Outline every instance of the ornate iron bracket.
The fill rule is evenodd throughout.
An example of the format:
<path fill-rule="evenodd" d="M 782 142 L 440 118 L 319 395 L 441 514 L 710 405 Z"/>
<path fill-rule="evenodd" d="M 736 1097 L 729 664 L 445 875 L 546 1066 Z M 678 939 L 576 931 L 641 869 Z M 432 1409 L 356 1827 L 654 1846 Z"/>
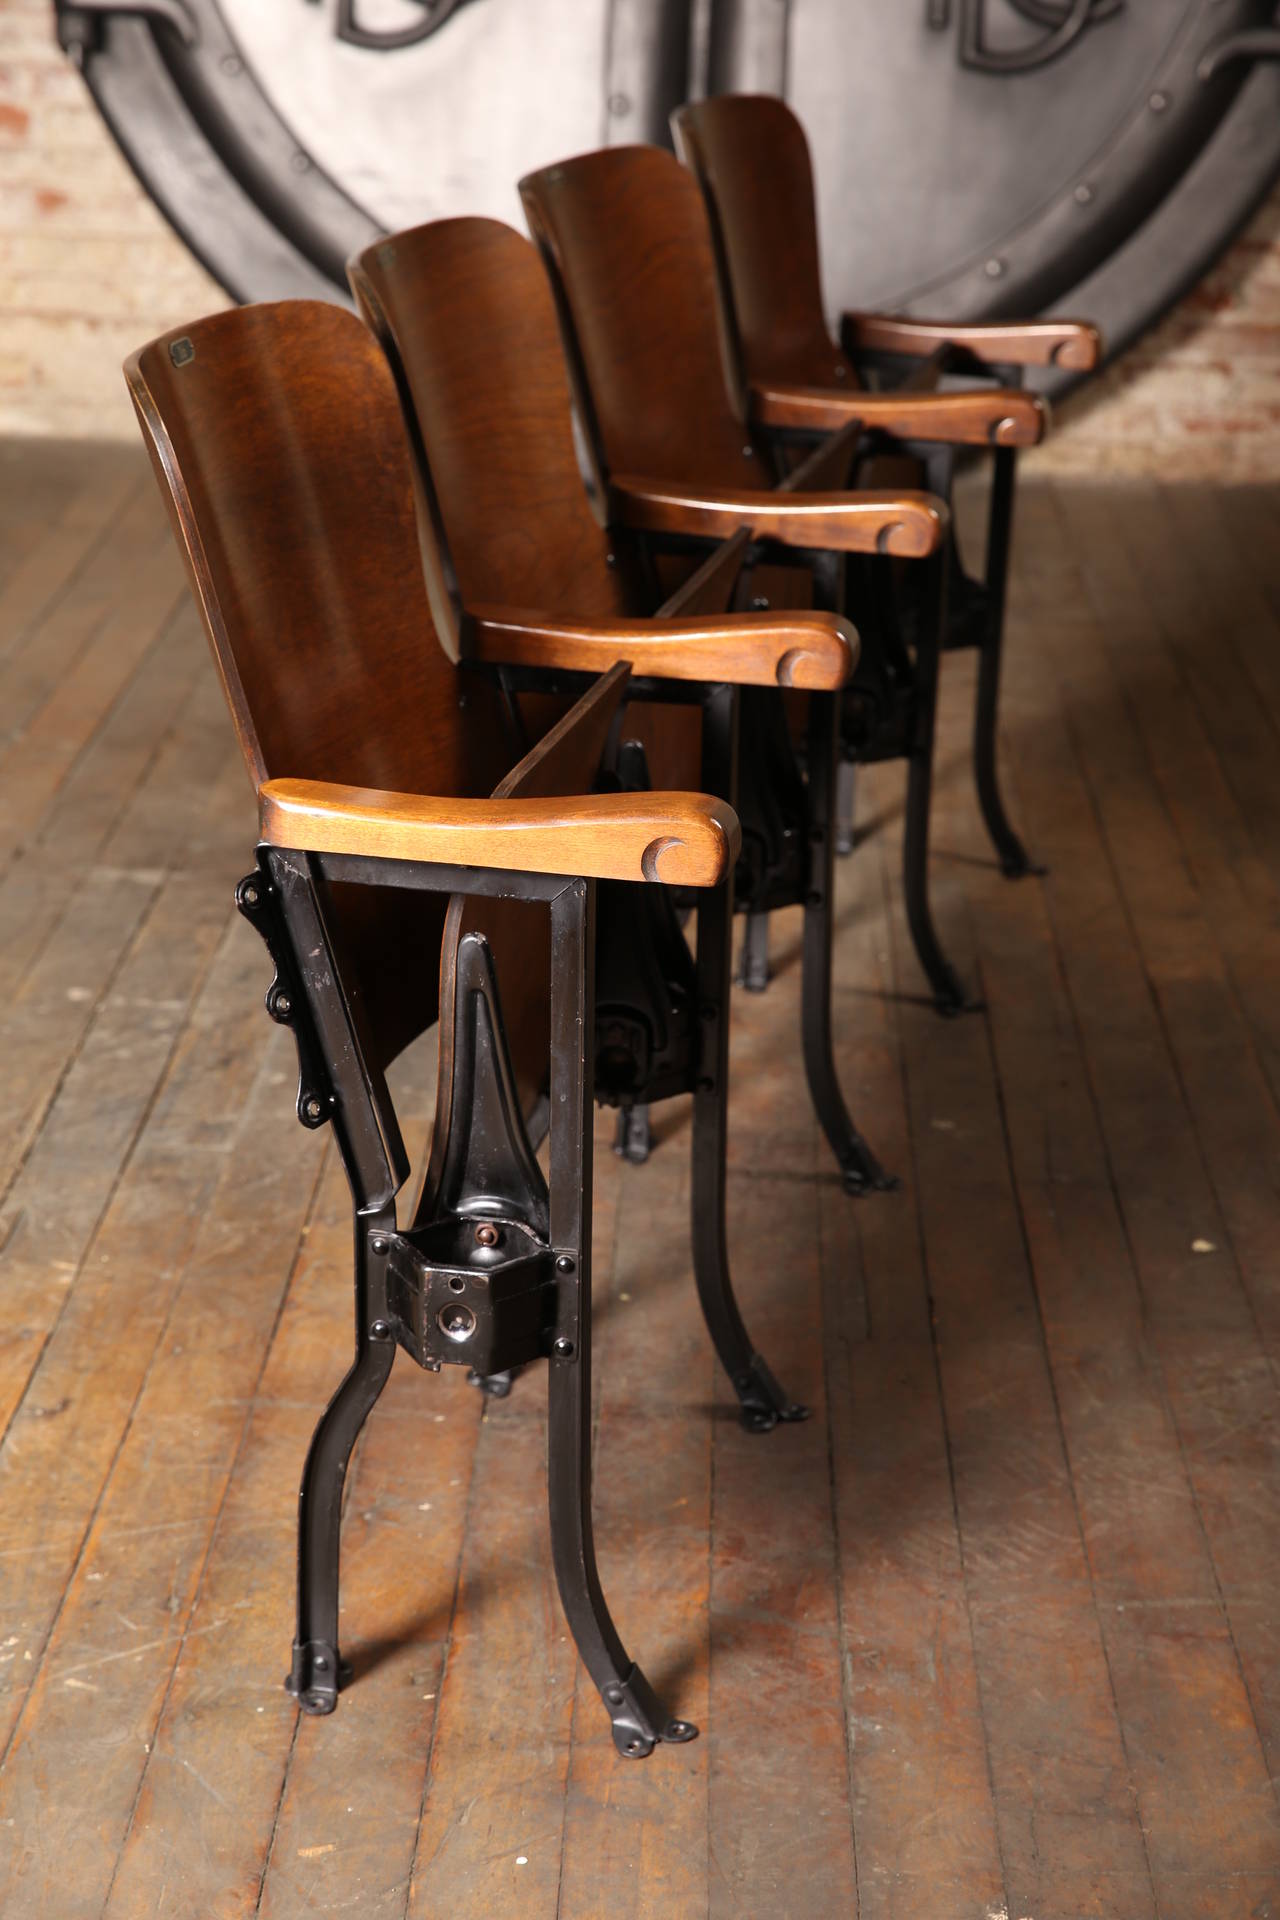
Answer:
<path fill-rule="evenodd" d="M 482 1377 L 501 1374 L 543 1356 L 571 1357 L 577 1348 L 578 1328 L 576 1259 L 551 1245 L 548 1189 L 527 1136 L 507 1049 L 491 953 L 484 936 L 471 932 L 458 941 L 446 1140 L 434 1160 L 418 1222 L 406 1233 L 376 1235 L 385 1255 L 388 1308 L 395 1337 L 419 1364 L 433 1372 L 445 1364 L 466 1365 Z"/>
<path fill-rule="evenodd" d="M 187 49 L 194 49 L 199 43 L 199 33 L 195 17 L 183 0 L 75 0 L 75 5 L 60 5 L 57 12 L 57 31 L 59 44 L 77 67 L 83 66 L 86 51 L 98 46 L 100 21 L 105 17 L 136 18 L 170 29 Z"/>
<path fill-rule="evenodd" d="M 264 870 L 257 870 L 240 881 L 235 890 L 235 905 L 264 940 L 276 972 L 264 999 L 271 1019 L 292 1029 L 298 1053 L 299 1083 L 296 1106 L 300 1123 L 313 1130 L 323 1125 L 332 1115 L 334 1103 L 333 1091 L 323 1063 L 319 1044 L 309 1019 L 275 890 Z"/>
<path fill-rule="evenodd" d="M 1209 47 L 1197 65 L 1197 77 L 1206 83 L 1222 68 L 1235 60 L 1280 59 L 1280 26 L 1227 35 Z"/>
<path fill-rule="evenodd" d="M 348 44 L 368 50 L 393 51 L 424 41 L 439 30 L 465 0 L 418 0 L 423 9 L 423 18 L 419 23 L 398 28 L 375 28 L 362 25 L 357 17 L 357 0 L 339 0 L 334 27 L 335 38 Z M 323 0 L 307 0 L 310 5 L 321 5 Z"/>
<path fill-rule="evenodd" d="M 996 75 L 1025 73 L 1046 65 L 1069 50 L 1089 28 L 1121 12 L 1126 0 L 1008 0 L 1019 16 L 1046 29 L 1041 38 L 1024 47 L 1001 49 L 990 48 L 986 39 L 985 0 L 961 0 L 960 62 L 970 69 Z M 934 31 L 948 31 L 952 17 L 952 0 L 927 0 L 927 26 Z"/>

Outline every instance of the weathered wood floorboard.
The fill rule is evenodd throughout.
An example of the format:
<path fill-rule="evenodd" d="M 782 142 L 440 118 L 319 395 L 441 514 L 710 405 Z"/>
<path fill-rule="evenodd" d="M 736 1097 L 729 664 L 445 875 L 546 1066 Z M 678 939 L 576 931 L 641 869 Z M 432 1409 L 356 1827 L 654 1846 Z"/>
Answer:
<path fill-rule="evenodd" d="M 624 1166 L 596 1127 L 594 1508 L 602 1580 L 626 1646 L 701 1738 L 626 1764 L 568 1639 L 549 1562 L 542 1369 L 487 1404 L 456 1374 L 421 1376 L 403 1356 L 352 1457 L 343 1522 L 343 1636 L 357 1679 L 331 1720 L 298 1720 L 280 1685 L 291 1645 L 295 1492 L 310 1430 L 351 1349 L 350 1219 L 336 1159 L 292 1121 L 293 1049 L 261 1012 L 269 963 L 229 897 L 251 859 L 254 805 L 141 455 L 56 444 L 0 451 L 0 1474 L 0 1909 L 6 1920 L 301 1920 L 313 1914 L 659 1920 L 1239 1920 L 1280 1910 L 1280 1563 L 1280 1000 L 1280 491 L 1022 484 L 1001 744 L 1011 814 L 1050 876 L 1010 886 L 993 869 L 967 770 L 972 661 L 945 663 L 932 890 L 941 935 L 988 1011 L 943 1023 L 928 1008 L 901 918 L 901 769 L 876 768 L 859 782 L 866 847 L 839 868 L 834 1027 L 847 1100 L 903 1189 L 859 1202 L 842 1194 L 811 1116 L 799 1055 L 800 915 L 774 917 L 770 993 L 734 996 L 730 1263 L 752 1338 L 813 1419 L 760 1438 L 740 1431 L 692 1287 L 688 1105 L 658 1109 L 651 1162 Z M 429 1045 L 396 1066 L 412 1146 L 424 1137 L 432 1094 Z"/>

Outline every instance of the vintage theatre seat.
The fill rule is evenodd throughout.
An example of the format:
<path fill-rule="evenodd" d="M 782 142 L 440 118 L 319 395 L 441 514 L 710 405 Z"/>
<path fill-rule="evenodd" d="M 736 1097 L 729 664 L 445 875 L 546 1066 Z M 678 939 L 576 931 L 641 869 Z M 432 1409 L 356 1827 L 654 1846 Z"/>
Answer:
<path fill-rule="evenodd" d="M 338 1649 L 338 1545 L 342 1488 L 349 1453 L 402 1348 L 426 1370 L 464 1363 L 486 1378 L 545 1358 L 549 1372 L 548 1483 L 554 1564 L 567 1619 L 626 1756 L 695 1732 L 668 1714 L 624 1649 L 599 1588 L 591 1529 L 590 1252 L 596 999 L 612 991 L 597 962 L 620 938 L 604 924 L 622 911 L 627 935 L 658 951 L 670 932 L 672 889 L 700 903 L 697 961 L 674 963 L 683 1000 L 664 1064 L 669 1086 L 696 1087 L 701 1155 L 723 1151 L 729 885 L 741 838 L 732 808 L 706 793 L 624 790 L 609 768 L 631 660 L 700 685 L 743 657 L 769 676 L 797 645 L 838 685 L 853 655 L 843 621 L 713 618 L 566 626 L 574 695 L 533 744 L 517 737 L 505 692 L 486 669 L 452 660 L 433 629 L 414 528 L 410 463 L 392 379 L 377 343 L 355 316 L 326 303 L 291 302 L 227 312 L 156 339 L 127 362 L 129 385 L 259 801 L 261 836 L 255 867 L 236 890 L 240 910 L 266 941 L 275 970 L 267 1011 L 293 1031 L 300 1062 L 297 1116 L 309 1128 L 332 1123 L 355 1207 L 355 1359 L 315 1431 L 299 1505 L 297 1636 L 289 1685 L 306 1712 L 331 1712 L 347 1672 Z M 733 1300 L 723 1256 L 723 1166 L 718 1169 L 720 1216 L 703 1234 L 696 1257 L 699 1296 L 751 1427 L 799 1417 L 751 1346 Z M 396 1200 L 413 1171 L 385 1078 L 388 1063 L 439 1017 L 436 1115 L 417 1203 L 399 1220 Z M 530 1124 L 544 1131 L 549 1111 L 549 1179 L 536 1159 Z M 502 621 L 478 619 L 476 655 Z M 646 933 L 644 903 L 660 914 Z"/>
<path fill-rule="evenodd" d="M 1018 448 L 1038 440 L 1048 422 L 1043 406 L 1018 390 L 1026 368 L 1056 366 L 1079 374 L 1095 369 L 1102 345 L 1095 327 L 1066 319 L 973 323 L 929 322 L 873 313 L 845 313 L 838 346 L 832 342 L 823 308 L 813 173 L 805 129 L 787 104 L 774 96 L 729 94 L 686 104 L 671 117 L 677 151 L 702 189 L 713 243 L 722 345 L 734 390 L 753 425 L 784 445 L 859 419 L 868 440 L 862 472 L 868 476 L 898 454 L 916 459 L 925 482 L 949 500 L 957 449 L 988 448 L 993 456 L 984 575 L 979 581 L 965 573 L 953 544 L 946 645 L 979 649 L 973 740 L 974 773 L 982 814 L 1005 875 L 1014 878 L 1035 870 L 1003 807 L 996 767 L 999 678 Z"/>

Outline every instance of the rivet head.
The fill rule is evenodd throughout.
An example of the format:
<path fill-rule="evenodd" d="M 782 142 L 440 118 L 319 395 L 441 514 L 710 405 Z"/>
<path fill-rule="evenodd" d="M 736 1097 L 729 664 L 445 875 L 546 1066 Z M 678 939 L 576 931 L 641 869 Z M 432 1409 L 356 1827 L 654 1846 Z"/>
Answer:
<path fill-rule="evenodd" d="M 1161 90 L 1151 93 L 1148 104 L 1151 111 L 1155 113 L 1162 113 L 1167 109 L 1170 103 L 1170 96 Z"/>
<path fill-rule="evenodd" d="M 323 1117 L 323 1107 L 321 1101 L 316 1096 L 310 1096 L 305 1103 L 305 1110 L 307 1117 L 316 1122 Z"/>
<path fill-rule="evenodd" d="M 573 1272 L 575 1268 L 575 1262 L 572 1256 L 564 1253 L 557 1257 L 555 1264 L 558 1272 L 565 1274 Z"/>
<path fill-rule="evenodd" d="M 1075 187 L 1073 197 L 1077 204 L 1084 206 L 1090 204 L 1094 196 L 1094 190 L 1089 184 L 1082 182 Z"/>
<path fill-rule="evenodd" d="M 286 994 L 278 994 L 274 1001 L 274 1010 L 278 1017 L 287 1019 L 293 1009 L 290 997 Z"/>
<path fill-rule="evenodd" d="M 477 1226 L 475 1230 L 475 1239 L 478 1245 L 487 1248 L 492 1248 L 498 1245 L 500 1236 L 498 1228 L 492 1224 L 486 1222 Z"/>
<path fill-rule="evenodd" d="M 370 1242 L 370 1251 L 377 1255 L 385 1254 L 388 1249 L 388 1242 L 384 1236 L 379 1235 L 372 1238 Z"/>
<path fill-rule="evenodd" d="M 242 898 L 244 903 L 252 907 L 257 905 L 259 900 L 259 891 L 256 885 L 250 885 L 243 888 Z"/>
<path fill-rule="evenodd" d="M 560 1336 L 553 1342 L 553 1351 L 556 1356 L 563 1359 L 571 1358 L 575 1350 L 573 1341 L 565 1336 Z"/>
<path fill-rule="evenodd" d="M 1003 276 L 1005 269 L 1005 262 L 997 257 L 991 257 L 985 262 L 984 271 L 987 277 L 993 279 Z"/>
<path fill-rule="evenodd" d="M 322 1672 L 327 1671 L 328 1665 L 328 1657 L 322 1654 L 315 1655 L 314 1664 L 316 1670 Z"/>
<path fill-rule="evenodd" d="M 611 1687 L 606 1689 L 604 1697 L 607 1703 L 611 1705 L 618 1705 L 622 1704 L 623 1698 L 623 1693 L 621 1689 L 617 1687 Z"/>
<path fill-rule="evenodd" d="M 386 1341 L 390 1336 L 390 1326 L 384 1319 L 377 1319 L 371 1324 L 370 1333 L 372 1338 L 379 1341 Z"/>

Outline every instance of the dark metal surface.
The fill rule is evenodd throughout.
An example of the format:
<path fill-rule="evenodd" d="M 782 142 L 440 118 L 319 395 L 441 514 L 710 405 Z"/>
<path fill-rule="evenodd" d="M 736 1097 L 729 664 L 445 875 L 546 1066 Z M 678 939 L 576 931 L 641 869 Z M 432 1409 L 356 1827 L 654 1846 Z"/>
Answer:
<path fill-rule="evenodd" d="M 691 1202 L 691 1223 L 696 1284 L 703 1314 L 717 1352 L 739 1398 L 742 1422 L 750 1431 L 769 1432 L 778 1422 L 806 1419 L 808 1411 L 785 1394 L 753 1346 L 735 1299 L 729 1274 L 725 1196 L 733 876 L 721 888 L 703 890 L 698 896 L 696 952 L 699 1055 L 694 1096 Z M 721 686 L 708 689 L 703 716 L 701 779 L 706 792 L 734 794 L 738 784 L 740 694 L 735 687 Z"/>
<path fill-rule="evenodd" d="M 339 1550 L 343 1483 L 354 1442 L 389 1377 L 398 1343 L 431 1372 L 450 1361 L 498 1369 L 546 1355 L 549 1359 L 548 1480 L 553 1560 L 566 1615 L 585 1664 L 602 1693 L 618 1750 L 628 1758 L 695 1737 L 696 1727 L 669 1714 L 623 1646 L 604 1600 L 596 1565 L 591 1516 L 590 1259 L 596 885 L 583 880 L 306 855 L 262 846 L 257 871 L 240 884 L 236 902 L 267 941 L 274 965 L 272 1017 L 286 1019 L 318 1063 L 354 1208 L 355 1355 L 313 1434 L 299 1493 L 297 1631 L 286 1686 L 306 1714 L 330 1714 L 351 1674 L 338 1645 Z M 340 935 L 327 895 L 326 867 L 344 880 L 547 900 L 551 911 L 550 1184 L 541 1175 L 520 1113 L 487 941 L 467 934 L 458 943 L 447 1138 L 437 1146 L 414 1227 L 397 1230 L 395 1198 L 408 1173 L 382 1078 L 371 1071 L 359 1006 L 343 976 Z"/>

